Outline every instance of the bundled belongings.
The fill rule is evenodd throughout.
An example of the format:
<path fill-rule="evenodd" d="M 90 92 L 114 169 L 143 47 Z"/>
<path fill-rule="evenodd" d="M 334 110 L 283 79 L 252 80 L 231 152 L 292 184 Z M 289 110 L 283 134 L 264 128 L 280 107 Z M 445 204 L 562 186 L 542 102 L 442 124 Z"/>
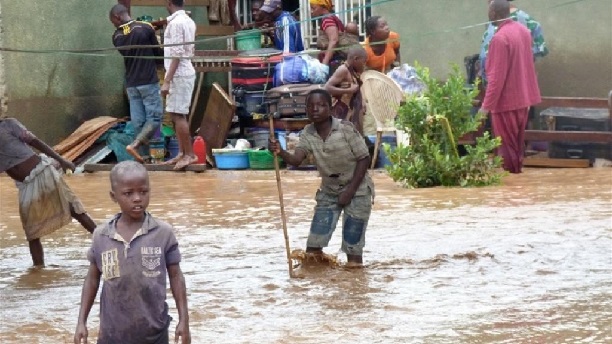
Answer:
<path fill-rule="evenodd" d="M 264 99 L 264 95 L 265 91 L 271 89 L 273 86 L 274 75 L 277 64 L 281 62 L 281 55 L 266 57 L 240 57 L 232 59 L 232 77 L 233 91 L 238 109 L 238 116 L 244 117 L 248 117 L 254 112 L 258 113 L 267 111 L 262 106 Z"/>
<path fill-rule="evenodd" d="M 303 83 L 309 82 L 308 77 L 308 66 L 305 60 L 299 55 L 284 56 L 282 62 L 278 63 L 275 68 L 274 81 L 274 86 Z"/>

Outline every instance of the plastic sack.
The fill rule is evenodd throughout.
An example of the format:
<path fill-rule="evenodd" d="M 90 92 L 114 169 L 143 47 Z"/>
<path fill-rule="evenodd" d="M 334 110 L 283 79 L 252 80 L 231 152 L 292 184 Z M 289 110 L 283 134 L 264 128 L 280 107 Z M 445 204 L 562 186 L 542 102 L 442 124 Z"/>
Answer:
<path fill-rule="evenodd" d="M 275 87 L 287 84 L 303 83 L 308 82 L 308 66 L 304 59 L 300 56 L 287 56 L 282 59 L 284 60 L 275 66 L 274 81 L 273 85 Z"/>
<path fill-rule="evenodd" d="M 309 55 L 303 55 L 302 58 L 307 64 L 308 78 L 308 82 L 315 84 L 322 84 L 326 83 L 329 77 L 329 66 L 323 64 L 317 59 Z"/>
<path fill-rule="evenodd" d="M 405 94 L 421 94 L 425 90 L 425 86 L 419 78 L 416 72 L 416 69 L 412 67 L 407 64 L 403 64 L 399 67 L 395 67 L 386 74 L 397 83 Z"/>

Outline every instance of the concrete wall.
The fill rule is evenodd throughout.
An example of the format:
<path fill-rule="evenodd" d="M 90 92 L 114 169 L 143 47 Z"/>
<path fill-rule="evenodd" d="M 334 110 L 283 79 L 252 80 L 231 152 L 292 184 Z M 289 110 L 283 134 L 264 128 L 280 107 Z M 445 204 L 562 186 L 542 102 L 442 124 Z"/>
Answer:
<path fill-rule="evenodd" d="M 120 57 L 112 51 L 100 56 L 87 56 L 64 54 L 3 53 L 5 70 L 5 79 L 9 114 L 19 119 L 42 139 L 54 145 L 68 135 L 85 120 L 101 115 L 126 115 L 122 81 L 123 69 Z M 70 0 L 66 1 L 10 0 L 0 0 L 3 18 L 2 47 L 28 50 L 105 48 L 113 46 L 110 37 L 114 29 L 108 18 L 108 11 L 115 1 L 111 0 Z"/>
<path fill-rule="evenodd" d="M 124 91 L 124 69 L 122 59 L 116 50 L 89 55 L 1 52 L 1 57 L 4 63 L 4 70 L 0 62 L 0 97 L 8 103 L 8 114 L 19 119 L 40 138 L 51 144 L 55 144 L 65 138 L 85 120 L 104 115 L 120 117 L 130 115 Z M 36 0 L 0 0 L 0 45 L 5 48 L 32 50 L 59 49 L 75 50 L 80 49 L 109 48 L 113 46 L 111 38 L 114 28 L 108 18 L 109 9 L 118 2 L 114 0 L 66 0 L 62 1 Z M 168 16 L 165 7 L 132 7 L 133 18 L 146 14 L 156 18 Z M 188 8 L 197 23 L 207 23 L 205 7 Z M 198 49 L 224 49 L 223 40 L 198 45 Z M 206 81 L 226 81 L 227 77 L 211 74 Z M 6 90 L 6 95 L 2 94 L 3 86 Z"/>
<path fill-rule="evenodd" d="M 4 58 L 4 54 L 0 53 L 0 115 L 3 115 L 6 110 L 6 102 L 7 98 L 6 93 L 6 82 L 5 73 Z M 3 37 L 2 13 L 1 2 L 0 5 L 0 47 L 4 46 L 2 41 Z"/>
<path fill-rule="evenodd" d="M 514 2 L 516 6 L 528 13 L 542 24 L 545 38 L 549 46 L 550 54 L 537 63 L 537 67 L 542 94 L 548 96 L 605 97 L 612 88 L 612 0 L 586 0 L 574 2 L 566 0 L 541 0 L 533 1 L 519 0 Z M 484 26 L 476 25 L 487 21 L 487 1 L 481 0 L 396 0 L 373 7 L 373 14 L 386 17 L 392 30 L 401 34 L 401 44 L 402 62 L 413 64 L 415 60 L 431 69 L 433 75 L 443 80 L 450 69 L 450 63 L 459 64 L 463 71 L 463 57 L 478 53 Z"/>

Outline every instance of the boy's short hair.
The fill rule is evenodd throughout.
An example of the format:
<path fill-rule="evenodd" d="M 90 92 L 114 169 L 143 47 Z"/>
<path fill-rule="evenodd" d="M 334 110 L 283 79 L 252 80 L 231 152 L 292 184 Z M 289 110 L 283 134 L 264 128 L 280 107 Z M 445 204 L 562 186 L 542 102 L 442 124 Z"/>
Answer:
<path fill-rule="evenodd" d="M 110 11 L 110 14 L 116 16 L 120 16 L 124 14 L 128 14 L 129 12 L 127 8 L 123 5 L 121 4 L 117 4 L 113 6 Z"/>
<path fill-rule="evenodd" d="M 148 176 L 148 172 L 146 168 L 142 164 L 135 161 L 128 160 L 120 162 L 113 167 L 110 173 L 110 177 L 111 189 L 114 190 L 117 183 L 121 176 L 127 173 L 132 172 L 139 172 L 144 174 Z"/>
<path fill-rule="evenodd" d="M 183 7 L 184 5 L 184 0 L 169 0 L 172 4 L 178 7 Z"/>
<path fill-rule="evenodd" d="M 317 94 L 319 94 L 323 96 L 330 107 L 331 107 L 332 103 L 332 98 L 330 93 L 324 89 L 315 89 L 311 91 L 310 91 L 306 97 L 306 103 L 308 103 L 311 96 Z"/>
<path fill-rule="evenodd" d="M 354 56 L 367 57 L 367 53 L 365 49 L 360 45 L 356 45 L 352 46 L 348 49 L 347 58 L 350 57 Z"/>

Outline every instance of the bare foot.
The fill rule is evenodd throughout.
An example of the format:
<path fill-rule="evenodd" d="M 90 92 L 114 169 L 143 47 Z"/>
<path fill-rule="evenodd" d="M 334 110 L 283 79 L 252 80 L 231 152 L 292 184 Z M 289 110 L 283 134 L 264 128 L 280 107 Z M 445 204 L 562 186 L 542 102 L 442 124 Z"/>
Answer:
<path fill-rule="evenodd" d="M 131 145 L 127 145 L 129 146 L 126 146 L 126 151 L 137 161 L 142 164 L 146 163 L 145 162 L 143 158 L 141 157 L 137 151 L 138 150 Z"/>
<path fill-rule="evenodd" d="M 184 155 L 176 164 L 174 168 L 172 169 L 176 170 L 180 170 L 188 166 L 189 165 L 196 163 L 198 160 L 196 156 L 192 156 Z"/>
<path fill-rule="evenodd" d="M 160 163 L 160 165 L 173 165 L 177 163 L 178 161 L 182 159 L 183 155 L 184 154 L 180 153 L 178 155 L 173 158 L 167 161 Z"/>

